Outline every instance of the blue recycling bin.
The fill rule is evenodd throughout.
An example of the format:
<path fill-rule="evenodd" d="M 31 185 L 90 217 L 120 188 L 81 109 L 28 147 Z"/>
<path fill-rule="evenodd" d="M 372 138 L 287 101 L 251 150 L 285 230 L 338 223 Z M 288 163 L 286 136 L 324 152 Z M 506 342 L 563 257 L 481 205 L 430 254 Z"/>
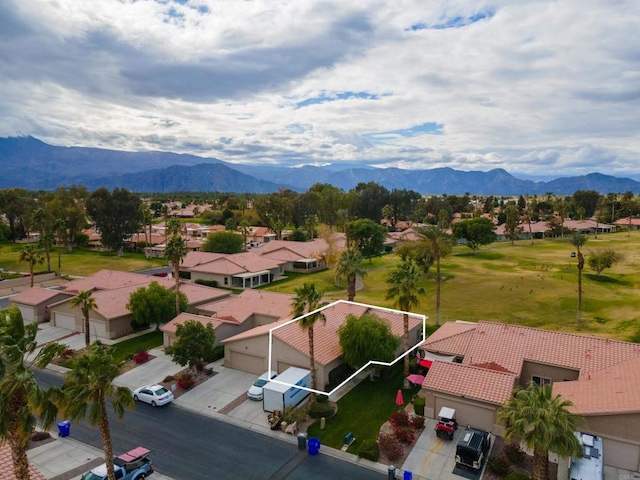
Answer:
<path fill-rule="evenodd" d="M 62 422 L 58 422 L 57 427 L 58 425 L 59 435 L 60 437 L 64 437 L 69 436 L 70 432 L 70 420 L 66 420 Z"/>
<path fill-rule="evenodd" d="M 404 473 L 403 480 L 412 480 L 413 476 L 411 471 L 405 471 Z"/>
<path fill-rule="evenodd" d="M 320 444 L 320 439 L 313 437 L 308 440 L 308 445 L 309 455 L 317 455 L 318 452 L 320 448 L 321 442 Z"/>

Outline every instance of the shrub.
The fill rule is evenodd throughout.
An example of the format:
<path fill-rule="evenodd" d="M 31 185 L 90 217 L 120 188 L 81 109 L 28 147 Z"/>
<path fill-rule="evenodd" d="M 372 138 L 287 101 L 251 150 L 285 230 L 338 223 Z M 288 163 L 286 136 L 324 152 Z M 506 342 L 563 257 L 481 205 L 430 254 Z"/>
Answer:
<path fill-rule="evenodd" d="M 328 377 L 330 389 L 338 385 L 347 378 L 354 372 L 354 369 L 347 364 L 343 363 L 330 371 Z"/>
<path fill-rule="evenodd" d="M 73 357 L 75 354 L 75 350 L 72 348 L 67 348 L 61 355 L 62 357 L 67 359 Z"/>
<path fill-rule="evenodd" d="M 188 373 L 181 374 L 177 381 L 177 387 L 182 389 L 187 390 L 191 388 L 195 385 L 195 381 L 192 375 Z"/>
<path fill-rule="evenodd" d="M 395 412 L 391 415 L 391 419 L 390 420 L 391 424 L 395 427 L 408 427 L 411 425 L 407 411 L 401 410 L 401 411 Z"/>
<path fill-rule="evenodd" d="M 309 411 L 309 416 L 316 419 L 324 417 L 327 418 L 333 416 L 334 412 L 333 406 L 328 403 L 322 403 L 314 402 Z"/>
<path fill-rule="evenodd" d="M 531 478 L 525 474 L 513 472 L 507 475 L 505 480 L 531 480 Z"/>
<path fill-rule="evenodd" d="M 211 358 L 211 362 L 224 358 L 224 347 L 223 345 L 219 345 L 215 347 L 214 347 Z"/>
<path fill-rule="evenodd" d="M 415 441 L 415 435 L 413 431 L 410 427 L 394 427 L 394 433 L 397 439 L 401 442 L 408 445 L 412 445 Z"/>
<path fill-rule="evenodd" d="M 384 454 L 389 460 L 393 461 L 397 460 L 401 458 L 404 452 L 401 442 L 397 439 L 395 435 L 387 434 L 381 434 L 378 438 L 378 443 L 379 451 Z"/>
<path fill-rule="evenodd" d="M 502 476 L 506 475 L 509 471 L 509 465 L 504 457 L 495 455 L 491 455 L 487 461 L 487 468 L 496 474 Z"/>
<path fill-rule="evenodd" d="M 49 432 L 43 431 L 36 431 L 31 435 L 30 440 L 36 442 L 44 440 L 51 438 L 51 436 Z"/>
<path fill-rule="evenodd" d="M 326 395 L 320 394 L 322 395 L 318 395 L 316 398 L 317 403 L 328 403 L 329 399 L 330 398 Z"/>
<path fill-rule="evenodd" d="M 416 414 L 422 416 L 424 416 L 425 403 L 425 398 L 419 396 L 415 399 L 414 404 L 414 409 Z"/>
<path fill-rule="evenodd" d="M 374 462 L 377 462 L 379 458 L 379 448 L 377 443 L 369 439 L 368 439 L 361 442 L 357 452 L 357 456 Z"/>
<path fill-rule="evenodd" d="M 149 353 L 143 350 L 141 350 L 132 357 L 133 361 L 137 364 L 141 364 L 147 362 L 150 358 L 150 357 Z"/>
<path fill-rule="evenodd" d="M 521 449 L 519 444 L 514 443 L 504 444 L 503 452 L 507 460 L 512 464 L 518 465 L 523 463 L 527 454 Z"/>
<path fill-rule="evenodd" d="M 424 428 L 425 424 L 425 416 L 416 415 L 411 418 L 410 423 L 411 421 L 411 426 L 415 429 L 420 429 Z"/>
<path fill-rule="evenodd" d="M 215 287 L 214 288 L 218 286 L 218 282 L 214 280 L 207 280 L 199 279 L 194 281 L 194 283 L 203 285 L 211 287 Z"/>
<path fill-rule="evenodd" d="M 164 378 L 163 382 L 171 382 L 175 380 L 175 376 L 171 375 L 169 375 Z"/>

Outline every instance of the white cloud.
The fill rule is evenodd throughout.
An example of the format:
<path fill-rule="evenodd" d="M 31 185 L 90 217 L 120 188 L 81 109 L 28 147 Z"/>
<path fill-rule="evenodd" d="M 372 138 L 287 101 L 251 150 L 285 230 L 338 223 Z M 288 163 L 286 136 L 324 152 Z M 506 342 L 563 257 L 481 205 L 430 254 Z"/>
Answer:
<path fill-rule="evenodd" d="M 216 157 L 232 162 L 264 162 L 296 165 L 362 161 L 370 164 L 408 168 L 449 167 L 466 170 L 500 168 L 532 175 L 587 173 L 594 170 L 624 175 L 639 174 L 640 126 L 640 74 L 637 25 L 640 18 L 640 3 L 629 0 L 570 0 L 552 3 L 535 0 L 480 2 L 468 0 L 423 2 L 370 0 L 357 2 L 327 0 L 238 2 L 233 0 L 143 1 L 112 0 L 37 2 L 10 0 L 0 3 L 0 78 L 4 94 L 0 100 L 0 136 L 33 135 L 52 144 L 93 146 L 129 150 L 156 149 Z M 421 135 L 419 128 L 426 125 L 442 126 Z"/>

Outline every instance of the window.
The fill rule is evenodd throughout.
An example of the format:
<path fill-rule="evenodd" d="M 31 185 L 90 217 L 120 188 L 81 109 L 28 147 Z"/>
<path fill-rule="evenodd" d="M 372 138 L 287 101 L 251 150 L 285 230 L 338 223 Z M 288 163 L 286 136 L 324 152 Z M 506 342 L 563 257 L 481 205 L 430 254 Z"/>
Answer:
<path fill-rule="evenodd" d="M 227 285 L 228 285 L 228 277 L 224 277 L 224 284 Z"/>
<path fill-rule="evenodd" d="M 533 375 L 532 377 L 532 381 L 540 386 L 548 385 L 552 383 L 550 378 L 537 376 Z"/>

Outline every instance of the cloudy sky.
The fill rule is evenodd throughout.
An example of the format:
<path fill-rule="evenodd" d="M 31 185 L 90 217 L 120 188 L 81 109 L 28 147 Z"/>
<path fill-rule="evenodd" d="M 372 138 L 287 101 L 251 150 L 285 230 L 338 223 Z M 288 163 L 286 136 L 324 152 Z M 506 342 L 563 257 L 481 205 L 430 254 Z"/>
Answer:
<path fill-rule="evenodd" d="M 130 150 L 159 150 L 193 154 L 238 163 L 270 163 L 284 165 L 354 163 L 415 169 L 447 166 L 462 170 L 489 170 L 500 166 L 515 174 L 538 176 L 575 175 L 598 171 L 619 176 L 638 176 L 640 169 L 640 5 L 637 0 L 482 1 L 475 0 L 4 0 L 0 1 L 0 136 L 32 135 L 48 143 Z"/>

